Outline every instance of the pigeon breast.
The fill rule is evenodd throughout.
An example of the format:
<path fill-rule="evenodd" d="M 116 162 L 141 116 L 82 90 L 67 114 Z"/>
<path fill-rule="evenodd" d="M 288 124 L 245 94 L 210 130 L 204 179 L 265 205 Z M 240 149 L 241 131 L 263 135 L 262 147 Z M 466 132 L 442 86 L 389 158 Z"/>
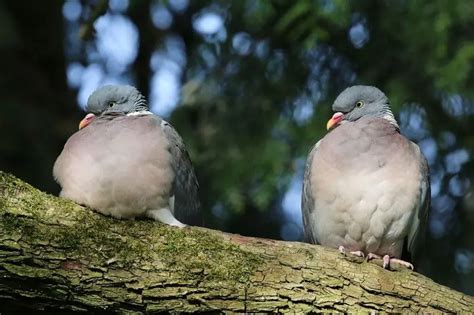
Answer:
<path fill-rule="evenodd" d="M 67 198 L 103 213 L 119 218 L 129 218 L 141 215 L 147 210 L 169 207 L 174 175 L 170 150 L 170 144 L 160 126 L 160 122 L 154 115 L 137 115 L 133 116 L 121 115 L 108 116 L 96 118 L 89 126 L 80 130 L 70 137 L 56 163 L 53 172 L 55 177 L 62 187 L 61 197 Z"/>

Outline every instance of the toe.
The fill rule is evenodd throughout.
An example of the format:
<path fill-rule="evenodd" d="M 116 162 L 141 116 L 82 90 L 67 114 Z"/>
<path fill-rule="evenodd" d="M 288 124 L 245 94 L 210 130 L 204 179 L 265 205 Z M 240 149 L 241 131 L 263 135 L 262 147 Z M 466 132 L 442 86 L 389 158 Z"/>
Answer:
<path fill-rule="evenodd" d="M 359 257 L 365 257 L 365 255 L 362 251 L 358 250 L 360 251 L 352 251 L 350 252 L 351 254 L 356 256 Z"/>
<path fill-rule="evenodd" d="M 384 255 L 383 258 L 383 268 L 385 269 L 389 269 L 390 265 L 390 257 L 388 255 Z"/>
<path fill-rule="evenodd" d="M 414 265 L 409 262 L 396 258 L 393 258 L 389 261 L 392 263 L 396 263 L 406 267 L 407 268 L 412 269 L 410 270 L 414 270 Z"/>
<path fill-rule="evenodd" d="M 346 253 L 345 247 L 343 246 L 339 246 L 339 248 L 338 249 L 341 254 L 345 255 Z"/>
<path fill-rule="evenodd" d="M 378 255 L 373 253 L 369 253 L 367 256 L 367 258 L 369 261 L 373 259 L 381 259 L 382 257 Z"/>

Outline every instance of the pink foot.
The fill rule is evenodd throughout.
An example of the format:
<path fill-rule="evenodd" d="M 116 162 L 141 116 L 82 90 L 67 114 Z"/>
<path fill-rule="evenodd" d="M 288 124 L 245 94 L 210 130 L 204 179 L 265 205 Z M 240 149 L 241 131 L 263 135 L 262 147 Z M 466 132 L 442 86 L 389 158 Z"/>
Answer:
<path fill-rule="evenodd" d="M 384 263 L 383 266 L 384 268 L 388 269 L 391 263 L 397 263 L 408 268 L 412 270 L 414 270 L 414 265 L 409 262 L 396 258 L 391 258 L 387 255 L 386 254 L 383 258 Z"/>
<path fill-rule="evenodd" d="M 369 261 L 373 259 L 381 259 L 382 257 L 378 255 L 373 253 L 369 253 L 367 256 L 367 260 Z"/>
<path fill-rule="evenodd" d="M 358 257 L 363 257 L 365 256 L 363 252 L 361 251 L 350 251 L 349 253 Z M 339 248 L 338 248 L 340 253 L 344 255 L 346 254 L 346 248 L 345 250 L 344 246 L 339 246 Z"/>
<path fill-rule="evenodd" d="M 369 261 L 373 259 L 382 259 L 383 261 L 383 268 L 385 269 L 389 269 L 391 263 L 396 263 L 406 267 L 412 270 L 414 270 L 414 266 L 410 263 L 397 258 L 390 258 L 390 256 L 386 255 L 382 257 L 379 255 L 371 253 L 370 252 L 367 256 L 367 260 Z"/>
<path fill-rule="evenodd" d="M 383 261 L 383 268 L 385 269 L 389 269 L 390 265 L 390 257 L 388 255 L 384 255 L 382 259 Z"/>

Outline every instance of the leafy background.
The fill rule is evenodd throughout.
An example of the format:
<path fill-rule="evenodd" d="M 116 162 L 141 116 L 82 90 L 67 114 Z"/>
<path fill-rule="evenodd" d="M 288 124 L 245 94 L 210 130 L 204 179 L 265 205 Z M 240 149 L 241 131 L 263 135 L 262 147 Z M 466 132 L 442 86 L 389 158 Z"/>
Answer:
<path fill-rule="evenodd" d="M 48 192 L 57 193 L 59 189 L 51 175 L 52 165 L 68 136 L 75 131 L 88 95 L 99 86 L 109 83 L 125 83 L 135 85 L 148 97 L 153 110 L 172 122 L 185 140 L 197 170 L 208 226 L 226 231 L 285 240 L 301 240 L 300 196 L 303 167 L 308 150 L 325 133 L 324 126 L 331 113 L 330 104 L 342 89 L 353 84 L 370 84 L 378 86 L 389 96 L 404 134 L 419 143 L 429 162 L 431 171 L 432 205 L 427 246 L 418 270 L 437 281 L 469 294 L 474 294 L 474 212 L 473 162 L 474 84 L 474 3 L 467 1 L 427 1 L 259 0 L 224 1 L 184 0 L 155 1 L 151 0 L 107 0 L 28 1 L 7 0 L 0 3 L 0 90 L 3 99 L 0 108 L 0 169 L 10 172 Z"/>

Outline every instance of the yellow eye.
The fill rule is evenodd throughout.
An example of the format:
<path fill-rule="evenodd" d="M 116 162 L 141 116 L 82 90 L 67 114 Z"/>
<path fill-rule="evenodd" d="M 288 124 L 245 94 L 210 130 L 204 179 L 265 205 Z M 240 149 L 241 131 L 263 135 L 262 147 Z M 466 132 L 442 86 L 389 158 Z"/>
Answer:
<path fill-rule="evenodd" d="M 361 100 L 356 103 L 356 107 L 359 108 L 363 106 L 364 104 L 365 103 Z"/>

